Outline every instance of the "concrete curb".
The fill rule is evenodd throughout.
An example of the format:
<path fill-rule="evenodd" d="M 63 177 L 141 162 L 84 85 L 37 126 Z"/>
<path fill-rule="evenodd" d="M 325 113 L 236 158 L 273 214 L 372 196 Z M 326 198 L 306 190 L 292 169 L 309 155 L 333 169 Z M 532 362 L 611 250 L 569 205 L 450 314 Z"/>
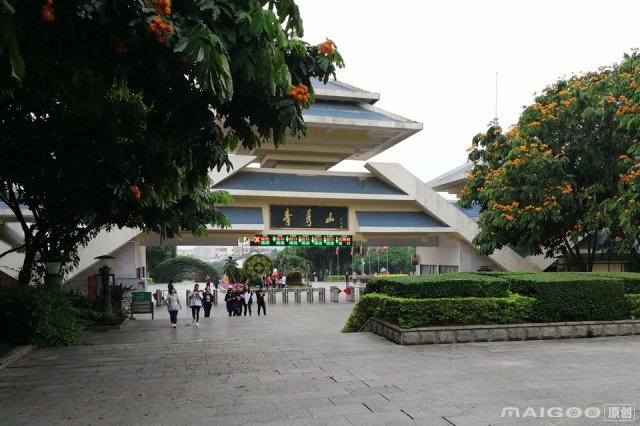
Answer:
<path fill-rule="evenodd" d="M 4 370 L 17 361 L 27 355 L 36 348 L 32 345 L 26 345 L 24 346 L 19 346 L 12 349 L 10 353 L 0 359 L 0 371 Z"/>
<path fill-rule="evenodd" d="M 403 329 L 395 325 L 372 317 L 365 325 L 362 330 L 372 332 L 400 345 L 438 344 L 508 341 L 541 340 L 612 336 L 640 335 L 640 320 L 592 321 L 545 323 L 537 323 L 488 325 L 440 326 Z"/>

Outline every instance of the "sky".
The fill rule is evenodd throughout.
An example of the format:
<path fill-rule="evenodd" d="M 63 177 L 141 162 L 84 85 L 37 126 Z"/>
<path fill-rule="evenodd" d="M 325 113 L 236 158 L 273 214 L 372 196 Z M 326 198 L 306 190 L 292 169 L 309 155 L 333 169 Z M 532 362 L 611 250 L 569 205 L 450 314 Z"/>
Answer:
<path fill-rule="evenodd" d="M 486 130 L 495 113 L 496 101 L 496 71 L 498 75 L 497 116 L 504 130 L 516 123 L 523 106 L 533 104 L 534 96 L 559 78 L 620 62 L 624 54 L 640 45 L 640 28 L 637 24 L 640 13 L 640 0 L 583 1 L 565 0 L 441 0 L 437 1 L 421 0 L 297 0 L 304 23 L 304 40 L 314 44 L 332 38 L 345 60 L 346 68 L 337 71 L 337 79 L 369 91 L 380 93 L 381 99 L 375 106 L 424 124 L 424 130 L 370 160 L 400 163 L 421 179 L 428 181 L 464 163 L 473 136 Z M 363 171 L 361 162 L 345 161 L 332 170 Z"/>

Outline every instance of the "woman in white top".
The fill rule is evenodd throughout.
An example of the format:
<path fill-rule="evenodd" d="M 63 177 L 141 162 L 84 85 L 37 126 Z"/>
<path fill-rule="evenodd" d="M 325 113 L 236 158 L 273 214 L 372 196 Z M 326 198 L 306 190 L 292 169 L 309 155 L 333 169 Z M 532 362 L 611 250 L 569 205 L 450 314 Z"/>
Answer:
<path fill-rule="evenodd" d="M 177 327 L 177 322 L 178 310 L 182 309 L 180 301 L 175 288 L 172 286 L 165 301 L 168 311 L 170 315 L 171 325 L 172 329 Z"/>
<path fill-rule="evenodd" d="M 199 315 L 200 309 L 202 305 L 202 296 L 199 290 L 199 285 L 195 283 L 194 289 L 190 296 L 190 304 L 192 311 L 192 316 L 193 320 L 192 323 L 199 327 Z"/>
<path fill-rule="evenodd" d="M 248 315 L 247 314 L 247 309 L 249 313 L 249 316 L 251 316 L 252 310 L 251 312 L 252 298 L 253 294 L 250 289 L 248 284 L 245 284 L 243 290 L 242 296 L 243 300 L 244 316 Z"/>

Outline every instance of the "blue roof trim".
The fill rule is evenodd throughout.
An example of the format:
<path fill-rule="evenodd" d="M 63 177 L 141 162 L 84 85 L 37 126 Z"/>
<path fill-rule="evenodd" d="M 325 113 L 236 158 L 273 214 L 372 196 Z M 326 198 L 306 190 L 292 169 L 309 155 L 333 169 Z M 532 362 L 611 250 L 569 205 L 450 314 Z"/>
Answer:
<path fill-rule="evenodd" d="M 357 221 L 360 226 L 385 227 L 447 227 L 447 225 L 428 215 L 422 212 L 400 212 L 378 211 L 361 211 L 356 213 Z"/>
<path fill-rule="evenodd" d="M 397 121 L 383 114 L 366 109 L 359 105 L 351 103 L 333 102 L 321 101 L 319 100 L 310 108 L 304 112 L 304 115 L 336 118 L 349 119 L 355 119 L 377 121 L 397 122 Z"/>
<path fill-rule="evenodd" d="M 479 218 L 481 209 L 479 204 L 473 204 L 471 207 L 467 208 L 463 208 L 457 204 L 457 201 L 450 201 L 457 209 L 461 211 L 469 217 L 475 219 Z"/>
<path fill-rule="evenodd" d="M 228 218 L 232 225 L 237 224 L 253 224 L 260 225 L 264 224 L 262 212 L 262 208 L 256 207 L 219 207 L 216 209 L 221 212 Z"/>
<path fill-rule="evenodd" d="M 294 174 L 246 172 L 239 172 L 213 187 L 216 189 L 231 190 L 279 191 L 284 192 L 341 193 L 358 194 L 393 195 L 406 195 L 406 194 L 374 177 L 362 178 L 355 176 L 298 175 Z"/>

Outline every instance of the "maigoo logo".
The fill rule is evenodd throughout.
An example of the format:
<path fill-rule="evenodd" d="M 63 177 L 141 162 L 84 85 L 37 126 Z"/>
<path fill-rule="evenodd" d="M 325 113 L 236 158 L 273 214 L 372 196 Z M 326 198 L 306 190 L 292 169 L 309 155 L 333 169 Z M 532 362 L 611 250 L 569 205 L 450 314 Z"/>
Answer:
<path fill-rule="evenodd" d="M 517 407 L 504 407 L 501 413 L 501 417 L 514 418 L 523 418 L 527 417 L 536 418 L 562 418 L 564 417 L 574 419 L 585 417 L 591 419 L 599 418 L 601 414 L 601 410 L 596 407 L 589 407 L 584 410 L 578 407 L 570 407 L 566 409 L 559 407 L 551 407 L 547 408 L 543 407 L 536 408 L 532 407 L 528 407 L 521 411 L 521 409 Z"/>
<path fill-rule="evenodd" d="M 262 254 L 255 254 L 248 257 L 245 261 L 243 265 L 243 269 L 247 277 L 254 279 L 259 279 L 261 275 L 270 275 L 272 268 L 272 263 L 270 259 L 266 256 Z"/>

